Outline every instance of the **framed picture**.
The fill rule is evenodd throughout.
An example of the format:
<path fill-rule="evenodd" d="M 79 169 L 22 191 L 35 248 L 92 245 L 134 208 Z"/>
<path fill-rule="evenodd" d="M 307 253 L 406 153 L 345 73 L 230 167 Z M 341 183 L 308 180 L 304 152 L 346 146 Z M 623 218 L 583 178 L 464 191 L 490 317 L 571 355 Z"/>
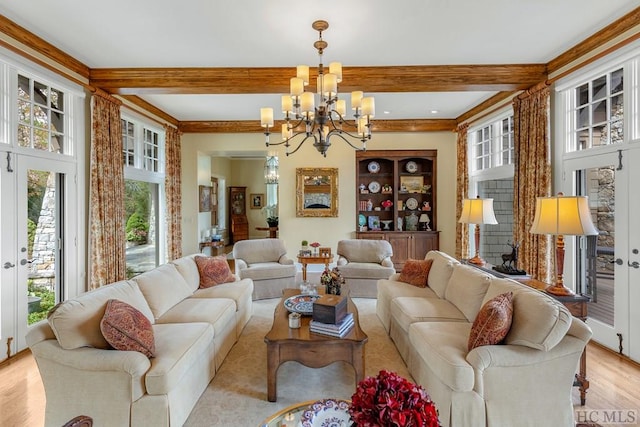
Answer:
<path fill-rule="evenodd" d="M 374 231 L 381 230 L 379 216 L 371 215 L 373 216 L 368 216 L 368 224 L 369 230 Z"/>
<path fill-rule="evenodd" d="M 401 176 L 400 179 L 401 188 L 400 189 L 401 192 L 416 193 L 423 193 L 423 176 Z"/>
<path fill-rule="evenodd" d="M 338 168 L 296 168 L 296 178 L 297 182 L 296 197 L 296 217 L 338 217 Z"/>
<path fill-rule="evenodd" d="M 199 212 L 211 212 L 211 187 L 202 185 L 199 185 Z"/>
<path fill-rule="evenodd" d="M 251 209 L 259 209 L 263 207 L 264 205 L 264 194 L 251 193 L 250 196 L 251 203 L 250 206 Z"/>

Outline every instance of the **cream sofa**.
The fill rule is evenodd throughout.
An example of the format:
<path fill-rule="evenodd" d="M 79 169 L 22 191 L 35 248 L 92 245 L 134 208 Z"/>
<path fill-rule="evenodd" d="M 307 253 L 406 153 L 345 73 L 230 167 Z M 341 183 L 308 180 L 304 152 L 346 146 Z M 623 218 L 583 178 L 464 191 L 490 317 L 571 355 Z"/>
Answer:
<path fill-rule="evenodd" d="M 36 360 L 45 388 L 46 400 L 45 425 L 58 427 L 79 414 L 91 416 L 95 426 L 179 426 L 183 424 L 251 316 L 253 283 L 250 279 L 239 280 L 199 290 L 199 274 L 193 254 L 163 265 L 130 280 L 114 283 L 63 302 L 50 315 L 48 321 L 39 322 L 28 333 L 27 342 Z M 110 349 L 100 330 L 99 326 L 108 299 L 119 299 L 139 309 L 153 324 L 156 354 L 151 360 L 137 351 L 121 351 Z"/>
<path fill-rule="evenodd" d="M 391 258 L 393 254 L 392 246 L 387 240 L 350 239 L 338 241 L 337 250 L 338 258 L 336 264 L 342 276 L 345 280 L 345 285 L 351 297 L 359 297 L 376 298 L 376 284 L 379 279 L 386 279 L 396 272 Z"/>
<path fill-rule="evenodd" d="M 282 289 L 296 287 L 296 274 L 297 270 L 293 260 L 287 257 L 285 245 L 281 240 L 272 238 L 256 239 L 239 241 L 234 244 L 233 253 L 236 274 L 241 278 L 248 278 L 254 281 L 253 300 L 268 298 L 282 297 Z"/>
<path fill-rule="evenodd" d="M 377 313 L 405 361 L 413 378 L 427 390 L 437 406 L 443 426 L 463 427 L 468 426 L 574 426 L 571 391 L 580 356 L 591 336 L 591 330 L 585 323 L 573 317 L 565 307 L 549 295 L 512 280 L 497 278 L 471 266 L 461 264 L 442 252 L 430 251 L 425 258 L 433 260 L 426 289 L 399 282 L 399 274 L 378 282 Z M 509 291 L 513 292 L 513 322 L 503 344 L 476 347 L 469 352 L 467 345 L 472 324 L 482 305 L 491 298 Z"/>

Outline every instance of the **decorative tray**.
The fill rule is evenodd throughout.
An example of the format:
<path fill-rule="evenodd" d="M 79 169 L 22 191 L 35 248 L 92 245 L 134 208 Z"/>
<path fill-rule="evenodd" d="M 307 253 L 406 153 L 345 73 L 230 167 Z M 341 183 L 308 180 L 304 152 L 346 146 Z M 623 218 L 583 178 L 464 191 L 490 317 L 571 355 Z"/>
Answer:
<path fill-rule="evenodd" d="M 286 299 L 284 302 L 284 306 L 288 311 L 293 312 L 299 313 L 305 315 L 313 315 L 313 302 L 321 296 L 317 295 L 296 295 Z"/>
<path fill-rule="evenodd" d="M 332 399 L 324 399 L 311 404 L 307 410 L 303 411 L 300 422 L 301 427 L 314 427 L 337 426 L 347 426 L 351 425 L 350 416 L 348 412 L 349 402 L 344 400 Z"/>

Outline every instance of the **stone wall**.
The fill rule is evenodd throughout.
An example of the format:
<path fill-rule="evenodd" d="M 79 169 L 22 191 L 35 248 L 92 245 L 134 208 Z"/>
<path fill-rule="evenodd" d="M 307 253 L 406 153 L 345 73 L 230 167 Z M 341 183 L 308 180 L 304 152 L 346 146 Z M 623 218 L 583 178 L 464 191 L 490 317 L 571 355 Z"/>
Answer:
<path fill-rule="evenodd" d="M 56 174 L 50 173 L 47 182 L 47 186 L 43 198 L 35 234 L 31 256 L 31 263 L 29 277 L 33 281 L 36 286 L 48 286 L 52 291 L 55 284 L 55 265 L 57 249 L 56 228 L 56 209 L 55 180 Z"/>
<path fill-rule="evenodd" d="M 513 178 L 485 181 L 478 182 L 478 193 L 481 198 L 494 198 L 494 210 L 498 225 L 481 225 L 480 256 L 486 261 L 495 265 L 502 265 L 502 260 L 501 255 L 505 253 L 510 253 L 511 249 L 507 244 L 513 242 Z M 471 253 L 476 250 L 472 246 Z M 473 234 L 473 226 L 470 228 Z"/>

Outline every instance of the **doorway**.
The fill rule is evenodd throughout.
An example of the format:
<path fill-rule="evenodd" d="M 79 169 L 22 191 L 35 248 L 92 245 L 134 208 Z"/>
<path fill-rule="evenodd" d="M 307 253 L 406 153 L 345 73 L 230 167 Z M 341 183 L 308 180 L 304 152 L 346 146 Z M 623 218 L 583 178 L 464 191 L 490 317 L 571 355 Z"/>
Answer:
<path fill-rule="evenodd" d="M 640 182 L 640 168 L 631 166 L 640 164 L 640 149 L 626 149 L 565 161 L 564 193 L 588 196 L 590 207 L 599 235 L 595 237 L 577 237 L 568 257 L 574 263 L 571 272 L 577 291 L 590 297 L 588 322 L 594 333 L 593 340 L 636 361 L 640 361 L 640 312 L 635 308 L 640 302 L 640 261 L 640 228 L 634 219 L 640 215 L 640 199 L 632 192 L 634 183 Z"/>
<path fill-rule="evenodd" d="M 67 270 L 72 271 L 76 257 L 76 230 L 68 225 L 77 224 L 77 199 L 75 179 L 75 164 L 27 155 L 20 155 L 0 150 L 2 161 L 0 176 L 0 195 L 2 202 L 0 213 L 1 240 L 0 251 L 2 265 L 0 295 L 0 337 L 3 348 L 0 354 L 0 361 L 26 348 L 25 336 L 31 325 L 45 318 L 49 309 L 64 299 Z"/>

